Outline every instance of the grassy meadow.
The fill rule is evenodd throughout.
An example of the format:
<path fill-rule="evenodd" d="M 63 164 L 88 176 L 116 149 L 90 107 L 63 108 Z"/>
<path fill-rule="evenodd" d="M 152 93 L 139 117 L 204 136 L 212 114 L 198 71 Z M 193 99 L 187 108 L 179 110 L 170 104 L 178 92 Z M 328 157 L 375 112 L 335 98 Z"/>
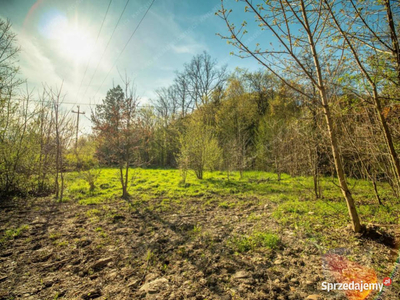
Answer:
<path fill-rule="evenodd" d="M 321 178 L 321 184 L 323 198 L 316 200 L 313 191 L 313 181 L 311 177 L 293 177 L 283 174 L 278 182 L 276 174 L 258 171 L 246 171 L 241 180 L 238 173 L 232 173 L 227 179 L 227 174 L 223 172 L 208 172 L 203 180 L 198 179 L 190 172 L 184 185 L 179 170 L 171 169 L 132 169 L 129 191 L 131 198 L 129 205 L 131 210 L 141 206 L 146 210 L 155 210 L 159 212 L 173 210 L 179 213 L 190 211 L 190 204 L 192 200 L 199 201 L 204 207 L 211 206 L 217 206 L 227 209 L 246 207 L 247 203 L 256 201 L 260 207 L 272 206 L 273 211 L 269 218 L 273 218 L 284 228 L 302 231 L 309 234 L 310 238 L 322 243 L 329 242 L 323 234 L 325 230 L 337 229 L 345 227 L 349 224 L 349 219 L 346 204 L 336 183 L 336 179 L 329 177 Z M 379 205 L 375 197 L 371 183 L 364 180 L 349 179 L 349 183 L 359 211 L 361 219 L 364 224 L 399 224 L 400 208 L 400 202 L 395 197 L 387 184 L 380 182 L 379 193 L 384 205 Z M 96 187 L 93 192 L 89 192 L 89 186 L 82 175 L 74 172 L 67 175 L 66 180 L 65 201 L 75 201 L 82 205 L 100 204 L 120 199 L 121 189 L 118 170 L 104 167 L 95 183 Z M 254 216 L 250 214 L 248 218 L 260 218 L 264 216 Z"/>

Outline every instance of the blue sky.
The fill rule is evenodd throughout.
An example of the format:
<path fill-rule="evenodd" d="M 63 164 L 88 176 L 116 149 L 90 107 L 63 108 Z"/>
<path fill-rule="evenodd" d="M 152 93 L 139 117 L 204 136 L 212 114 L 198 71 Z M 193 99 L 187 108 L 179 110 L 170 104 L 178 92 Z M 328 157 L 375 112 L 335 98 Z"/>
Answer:
<path fill-rule="evenodd" d="M 158 88 L 169 85 L 172 81 L 176 70 L 181 70 L 184 63 L 189 61 L 196 54 L 206 51 L 221 64 L 228 64 L 230 71 L 239 66 L 253 70 L 260 68 L 253 59 L 241 59 L 228 54 L 235 49 L 215 34 L 227 32 L 224 22 L 213 13 L 219 8 L 220 0 L 156 0 L 150 11 L 124 52 L 120 56 L 120 52 L 150 4 L 152 0 L 130 0 L 106 52 L 106 46 L 127 0 L 113 0 L 97 43 L 96 39 L 110 0 L 75 0 L 71 1 L 55 0 L 18 0 L 10 1 L 0 0 L 0 17 L 10 19 L 22 50 L 20 54 L 21 75 L 27 79 L 30 88 L 38 89 L 44 83 L 53 86 L 60 85 L 64 79 L 65 102 L 82 104 L 84 110 L 84 103 L 99 103 L 113 83 L 117 84 L 121 82 L 119 73 L 125 73 L 134 80 L 143 104 L 155 96 L 154 91 Z M 256 39 L 262 39 L 264 35 L 259 35 Z M 88 71 L 84 77 L 86 66 Z M 106 79 L 104 86 L 100 84 Z M 111 68 L 111 74 L 106 77 Z"/>

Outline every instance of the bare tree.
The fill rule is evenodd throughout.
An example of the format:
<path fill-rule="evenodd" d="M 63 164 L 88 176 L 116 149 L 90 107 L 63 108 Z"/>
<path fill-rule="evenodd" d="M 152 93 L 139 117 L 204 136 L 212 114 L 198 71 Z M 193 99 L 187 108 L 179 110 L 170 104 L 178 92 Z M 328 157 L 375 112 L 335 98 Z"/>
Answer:
<path fill-rule="evenodd" d="M 226 70 L 226 66 L 218 67 L 217 61 L 212 59 L 210 55 L 206 52 L 202 52 L 204 53 L 194 56 L 190 63 L 185 64 L 185 68 L 182 74 L 186 80 L 189 88 L 188 91 L 197 109 L 200 104 L 208 103 L 212 97 L 212 93 L 222 87 L 227 78 Z"/>
<path fill-rule="evenodd" d="M 177 73 L 177 75 L 174 81 L 173 89 L 174 88 L 176 92 L 176 93 L 178 109 L 180 110 L 181 117 L 184 117 L 194 109 L 192 99 L 190 98 L 189 87 L 189 83 L 187 78 L 181 73 Z"/>
<path fill-rule="evenodd" d="M 326 26 L 328 20 L 327 15 L 323 10 L 323 1 L 307 1 L 301 0 L 293 1 L 285 0 L 262 2 L 245 0 L 241 1 L 245 6 L 245 12 L 255 18 L 262 30 L 268 30 L 275 38 L 278 48 L 270 47 L 261 48 L 258 44 L 254 48 L 249 45 L 245 44 L 243 37 L 247 32 L 247 20 L 238 27 L 230 21 L 230 14 L 232 10 L 225 7 L 224 0 L 221 0 L 222 7 L 218 14 L 224 20 L 229 31 L 229 36 L 221 36 L 226 39 L 243 53 L 255 59 L 289 87 L 312 101 L 312 95 L 308 94 L 297 84 L 285 75 L 289 73 L 292 77 L 300 78 L 300 83 L 314 86 L 318 91 L 320 104 L 324 112 L 327 129 L 329 133 L 332 152 L 339 183 L 342 193 L 346 201 L 353 229 L 356 233 L 361 231 L 361 225 L 351 192 L 347 183 L 338 142 L 338 134 L 331 114 L 330 101 L 330 88 L 335 77 L 336 71 L 341 65 L 341 58 L 339 53 L 326 55 L 324 40 L 327 36 Z M 313 68 L 314 72 L 310 72 L 309 66 L 306 65 L 307 55 L 312 55 Z M 300 72 L 291 72 L 294 64 Z M 332 65 L 333 60 L 337 67 L 332 69 L 327 67 Z"/>
<path fill-rule="evenodd" d="M 157 113 L 161 118 L 167 122 L 169 119 L 173 118 L 177 115 L 178 107 L 177 97 L 177 92 L 174 86 L 173 85 L 167 88 L 163 88 L 156 90 L 157 98 L 154 102 L 153 100 L 153 105 Z"/>
<path fill-rule="evenodd" d="M 30 171 L 27 164 L 26 158 L 31 156 L 30 155 L 31 150 L 27 143 L 31 123 L 31 119 L 35 113 L 29 110 L 30 103 L 32 95 L 27 86 L 25 95 L 23 95 L 19 102 L 11 97 L 6 98 L 6 106 L 4 111 L 0 115 L 3 122 L 2 131 L 0 138 L 0 149 L 1 155 L 0 166 L 0 181 L 2 184 L 3 192 L 6 194 L 17 191 L 21 185 L 21 175 L 26 175 L 25 178 L 29 177 Z"/>
<path fill-rule="evenodd" d="M 55 160 L 55 198 L 60 202 L 62 202 L 64 193 L 65 177 L 65 159 L 64 161 L 65 151 L 69 146 L 71 139 L 73 130 L 72 129 L 72 124 L 71 119 L 68 112 L 62 111 L 60 107 L 65 96 L 62 95 L 62 89 L 63 85 L 58 89 L 53 89 L 49 87 L 45 88 L 45 92 L 52 105 L 52 117 L 54 124 L 54 128 Z"/>
<path fill-rule="evenodd" d="M 152 102 L 157 120 L 158 129 L 157 134 L 158 140 L 157 138 L 158 145 L 160 148 L 160 158 L 162 166 L 167 166 L 168 157 L 170 157 L 173 146 L 170 141 L 172 140 L 170 130 L 173 126 L 170 125 L 177 119 L 178 115 L 179 105 L 178 101 L 179 95 L 175 85 L 172 85 L 167 88 L 163 88 L 156 90 L 156 92 L 158 97 L 154 100 Z"/>
<path fill-rule="evenodd" d="M 347 25 L 339 19 L 339 13 L 338 9 L 343 10 L 344 1 L 336 1 L 336 7 L 341 6 L 335 10 L 329 0 L 323 0 L 332 21 L 342 39 L 347 46 L 348 51 L 352 55 L 360 73 L 369 85 L 366 90 L 370 92 L 370 96 L 364 100 L 371 99 L 377 115 L 379 122 L 391 160 L 399 189 L 400 187 L 400 162 L 395 149 L 391 132 L 382 111 L 382 105 L 380 92 L 382 83 L 379 77 L 379 70 L 381 67 L 377 61 L 379 61 L 378 53 L 375 47 L 372 52 L 365 49 L 365 43 L 360 43 L 358 39 L 351 39 L 352 34 L 347 33 L 353 29 L 353 24 Z M 385 0 L 385 6 L 388 13 L 388 25 L 393 44 L 392 48 L 380 38 L 378 33 L 371 28 L 362 16 L 363 15 L 352 0 L 351 3 L 356 12 L 356 14 L 371 35 L 377 38 L 384 45 L 388 48 L 398 64 L 397 69 L 400 71 L 400 55 L 397 35 L 393 23 L 393 18 L 391 12 L 389 0 Z M 366 56 L 372 55 L 372 58 L 367 59 Z M 368 60 L 372 60 L 372 63 L 368 63 Z M 359 96 L 365 97 L 363 94 Z M 400 81 L 400 73 L 399 74 L 398 73 Z"/>
<path fill-rule="evenodd" d="M 267 72 L 261 70 L 258 71 L 253 73 L 246 71 L 244 72 L 243 77 L 247 83 L 249 92 L 250 93 L 256 96 L 255 100 L 257 104 L 258 115 L 262 116 L 266 113 L 269 106 L 270 101 L 275 97 L 276 93 L 275 88 L 276 90 L 277 82 L 273 76 Z"/>
<path fill-rule="evenodd" d="M 11 31 L 11 22 L 8 20 L 4 20 L 0 18 L 0 109 L 4 108 L 3 107 L 3 101 L 8 97 L 14 92 L 16 87 L 20 85 L 23 81 L 17 77 L 19 67 L 16 65 L 20 48 L 16 46 L 16 34 Z"/>

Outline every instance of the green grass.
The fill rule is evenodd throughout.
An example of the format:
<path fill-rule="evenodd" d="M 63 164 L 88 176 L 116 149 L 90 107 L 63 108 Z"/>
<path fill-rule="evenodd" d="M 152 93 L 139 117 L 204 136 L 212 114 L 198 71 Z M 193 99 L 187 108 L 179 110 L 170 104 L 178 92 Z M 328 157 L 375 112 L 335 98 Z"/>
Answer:
<path fill-rule="evenodd" d="M 263 231 L 254 231 L 250 236 L 242 235 L 237 235 L 228 240 L 228 245 L 234 250 L 240 253 L 249 251 L 254 250 L 261 247 L 265 248 L 274 249 L 278 247 L 280 243 L 280 239 L 278 235 L 267 231 L 261 232 Z"/>
<path fill-rule="evenodd" d="M 16 238 L 22 234 L 22 232 L 23 232 L 29 229 L 29 226 L 27 225 L 23 225 L 17 228 L 15 228 L 7 229 L 1 237 L 0 235 L 0 244 L 2 244 L 7 241 Z"/>
<path fill-rule="evenodd" d="M 322 178 L 321 183 L 323 194 L 323 199 L 316 200 L 313 193 L 313 181 L 311 177 L 292 177 L 286 174 L 282 174 L 281 181 L 277 182 L 277 175 L 272 173 L 253 171 L 244 172 L 244 176 L 241 180 L 238 173 L 233 173 L 228 181 L 226 173 L 218 171 L 214 172 L 207 172 L 204 179 L 198 180 L 191 171 L 188 175 L 186 184 L 181 184 L 180 170 L 146 169 L 131 169 L 130 173 L 131 179 L 129 186 L 129 192 L 132 197 L 127 209 L 135 210 L 141 207 L 147 211 L 186 213 L 191 209 L 190 202 L 197 201 L 206 207 L 211 205 L 217 209 L 234 210 L 239 210 L 250 202 L 261 207 L 268 203 L 271 214 L 267 217 L 273 218 L 282 228 L 304 233 L 312 239 L 320 241 L 325 235 L 321 233 L 321 229 L 332 230 L 345 227 L 350 222 L 345 202 L 334 178 Z M 384 182 L 379 183 L 379 190 L 385 206 L 379 206 L 374 196 L 372 186 L 369 181 L 350 179 L 349 182 L 362 222 L 380 224 L 399 224 L 400 208 L 400 203 L 393 195 L 389 186 Z M 121 189 L 117 169 L 105 168 L 101 172 L 96 182 L 96 189 L 90 193 L 88 183 L 77 173 L 67 173 L 65 197 L 69 201 L 75 201 L 83 205 L 100 204 L 106 206 L 109 201 L 120 201 Z M 254 248 L 254 243 L 261 244 L 260 240 L 253 236 L 249 239 L 238 237 L 237 242 L 241 251 Z M 113 217 L 108 215 L 107 210 L 97 207 L 87 211 L 86 217 L 92 219 Z M 245 218 L 250 222 L 262 222 L 264 214 L 250 215 Z"/>

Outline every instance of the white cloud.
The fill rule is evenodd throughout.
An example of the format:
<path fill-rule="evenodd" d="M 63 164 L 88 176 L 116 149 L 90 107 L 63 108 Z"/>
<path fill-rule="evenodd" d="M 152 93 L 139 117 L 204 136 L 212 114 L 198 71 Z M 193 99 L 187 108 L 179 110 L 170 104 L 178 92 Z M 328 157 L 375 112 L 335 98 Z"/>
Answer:
<path fill-rule="evenodd" d="M 204 45 L 200 44 L 192 44 L 188 45 L 172 45 L 172 50 L 177 53 L 180 54 L 185 53 L 189 53 L 191 54 L 204 49 L 205 48 Z"/>
<path fill-rule="evenodd" d="M 29 83 L 36 85 L 40 85 L 45 82 L 49 83 L 57 82 L 60 84 L 62 80 L 58 75 L 52 61 L 41 51 L 40 46 L 37 45 L 37 40 L 31 36 L 22 32 L 18 34 L 18 42 L 21 48 L 20 58 L 21 74 L 23 77 L 27 78 Z"/>

